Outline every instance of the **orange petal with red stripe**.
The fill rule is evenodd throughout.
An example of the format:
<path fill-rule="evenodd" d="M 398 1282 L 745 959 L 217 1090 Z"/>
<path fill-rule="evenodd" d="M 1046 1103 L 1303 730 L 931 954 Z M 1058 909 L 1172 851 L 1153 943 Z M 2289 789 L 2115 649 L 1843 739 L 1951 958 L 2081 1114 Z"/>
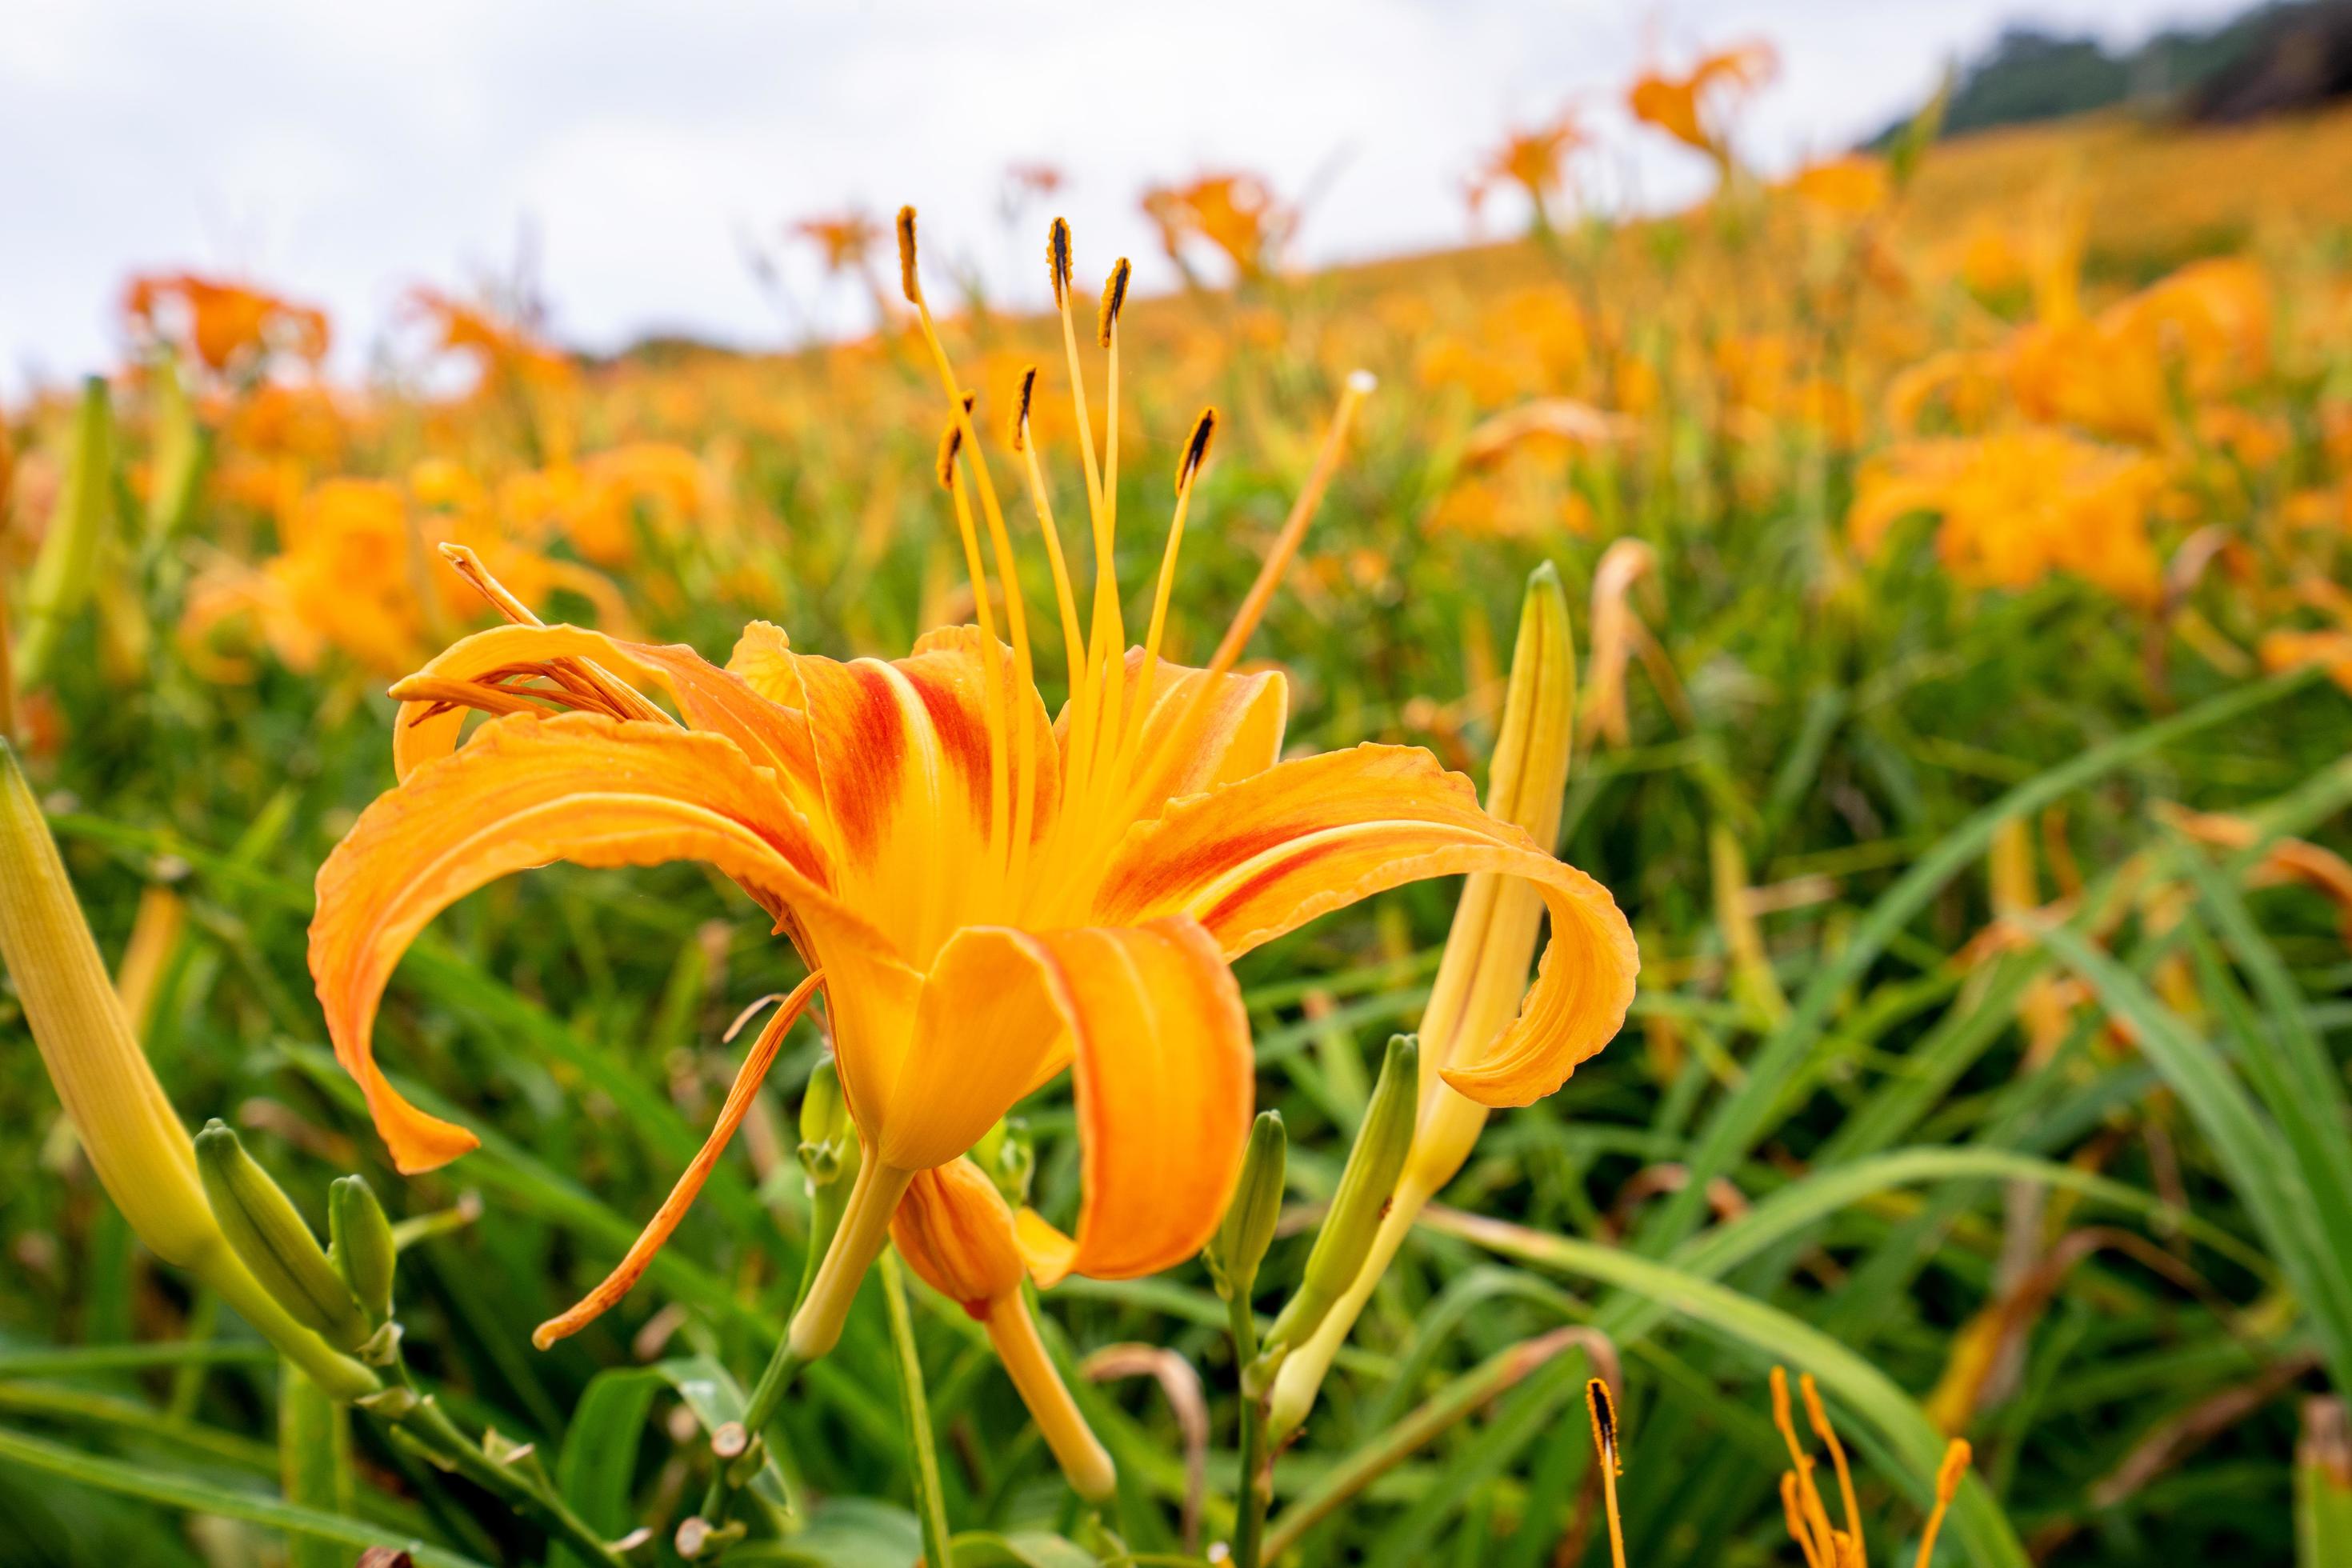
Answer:
<path fill-rule="evenodd" d="M 1492 1106 L 1524 1104 L 1549 1093 L 1616 1033 L 1632 998 L 1639 960 L 1630 928 L 1605 888 L 1542 850 L 1521 830 L 1483 812 L 1467 778 L 1443 771 L 1423 750 L 1369 745 L 1278 764 L 1260 775 L 1171 806 L 1160 821 L 1133 832 L 1116 853 L 1097 898 L 1096 919 L 1119 924 L 1177 912 L 1198 918 L 1230 957 L 1374 892 L 1433 877 L 1484 871 L 1526 879 L 1544 896 L 1552 924 L 1537 978 L 1517 1021 L 1477 1054 L 1445 1063 L 1444 1079 L 1469 1098 Z"/>
<path fill-rule="evenodd" d="M 773 769 L 798 807 L 812 812 L 818 798 L 814 749 L 805 715 L 791 704 L 774 701 L 733 673 L 711 666 L 688 647 L 624 643 L 601 633 L 566 626 L 499 626 L 461 639 L 425 666 L 411 680 L 473 682 L 529 677 L 555 690 L 656 685 L 668 693 L 687 726 L 728 736 L 755 764 Z M 401 780 L 457 747 L 467 710 L 431 700 L 403 702 L 394 733 L 394 772 Z"/>
<path fill-rule="evenodd" d="M 928 636 L 908 659 L 840 662 L 770 647 L 761 653 L 770 678 L 788 659 L 809 719 L 824 807 L 835 841 L 844 889 L 919 966 L 982 906 L 1002 874 L 989 852 L 993 786 L 987 696 L 988 661 L 977 632 L 959 628 Z M 1030 727 L 1035 770 L 1031 813 L 1037 833 L 1051 823 L 1058 800 L 1058 760 L 1040 699 L 1013 678 L 1011 654 L 1000 647 L 998 665 L 1008 726 L 1017 718 Z M 1008 739 L 1007 799 L 1013 788 Z"/>
<path fill-rule="evenodd" d="M 402 952 L 436 912 L 474 889 L 507 873 L 562 858 L 591 866 L 646 865 L 680 858 L 708 861 L 734 879 L 772 913 L 830 951 L 870 963 L 881 940 L 828 893 L 823 856 L 808 827 L 765 770 L 755 770 L 730 741 L 665 726 L 576 712 L 543 720 L 512 716 L 491 721 L 463 750 L 419 770 L 372 805 L 320 869 L 309 959 L 338 1058 L 361 1084 L 376 1123 L 404 1173 L 432 1169 L 476 1146 L 472 1133 L 418 1110 L 391 1087 L 373 1058 L 372 1029 L 383 991 Z"/>

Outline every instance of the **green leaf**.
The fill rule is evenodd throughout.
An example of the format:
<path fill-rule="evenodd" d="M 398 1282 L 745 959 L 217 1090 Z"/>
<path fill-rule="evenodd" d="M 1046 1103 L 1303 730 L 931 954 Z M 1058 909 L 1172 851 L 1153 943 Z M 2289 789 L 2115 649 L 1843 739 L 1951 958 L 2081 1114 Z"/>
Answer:
<path fill-rule="evenodd" d="M 1042 1531 L 1022 1531 L 1006 1534 L 989 1532 L 968 1532 L 955 1536 L 950 1544 L 957 1568 L 1099 1568 L 1101 1559 L 1061 1537 Z"/>
<path fill-rule="evenodd" d="M 351 1436 L 347 1409 L 329 1399 L 299 1368 L 288 1362 L 281 1369 L 279 1419 L 279 1466 L 282 1488 L 288 1503 L 341 1516 L 352 1513 L 355 1491 L 351 1462 Z M 348 1553 L 336 1542 L 298 1533 L 289 1533 L 289 1568 L 348 1568 Z"/>
<path fill-rule="evenodd" d="M 2312 1317 L 2336 1387 L 2352 1387 L 2352 1289 L 2346 1285 L 2345 1260 L 2329 1250 L 2313 1192 L 2306 1179 L 2291 1179 L 2281 1160 L 2279 1128 L 2257 1109 L 2210 1045 L 2197 1037 L 2127 968 L 2071 931 L 2054 927 L 2039 932 L 2039 940 L 2094 988 L 2105 1009 L 2132 1026 L 2143 1054 L 2164 1077 L 2220 1160 L 2225 1173 Z"/>
<path fill-rule="evenodd" d="M 656 1363 L 651 1370 L 669 1384 L 709 1433 L 726 1423 L 741 1421 L 748 1402 L 745 1394 L 729 1372 L 709 1356 L 698 1356 L 667 1359 Z M 783 1473 L 771 1449 L 760 1475 L 752 1479 L 750 1490 L 769 1506 L 788 1514 L 795 1510 Z"/>
<path fill-rule="evenodd" d="M 806 1527 L 784 1542 L 754 1543 L 731 1549 L 725 1559 L 730 1566 L 755 1563 L 789 1565 L 793 1568 L 912 1568 L 921 1554 L 920 1528 L 913 1514 L 899 1507 L 868 1500 L 845 1498 L 831 1500 L 813 1510 Z"/>
<path fill-rule="evenodd" d="M 119 1461 L 86 1455 L 29 1435 L 0 1429 L 0 1463 L 14 1464 L 97 1489 L 173 1509 L 246 1521 L 352 1549 L 383 1546 L 407 1551 L 420 1568 L 488 1568 L 477 1560 L 390 1531 L 194 1478 L 164 1474 Z"/>
<path fill-rule="evenodd" d="M 1708 1279 L 1624 1251 L 1562 1236 L 1543 1236 L 1540 1260 L 1573 1274 L 1619 1288 L 1757 1351 L 1766 1359 L 1812 1373 L 1833 1398 L 1875 1432 L 1901 1469 L 1895 1479 L 1922 1510 L 1931 1505 L 1946 1440 L 1914 1401 L 1864 1357 L 1789 1314 Z M 2025 1568 L 2030 1559 L 1988 1489 L 1972 1472 L 1963 1484 L 1951 1514 L 1951 1530 L 1966 1547 L 1969 1562 L 1996 1568 Z M 1496 1226 L 1469 1215 L 1453 1215 L 1445 1227 L 1477 1241 Z"/>
<path fill-rule="evenodd" d="M 653 1401 L 668 1381 L 654 1369 L 619 1368 L 602 1372 L 588 1384 L 569 1421 L 555 1478 L 562 1496 L 583 1519 L 610 1540 L 625 1535 L 635 1525 L 631 1499 L 637 1455 Z M 559 1542 L 551 1548 L 547 1568 L 586 1568 L 578 1555 Z"/>
<path fill-rule="evenodd" d="M 1954 876 L 1982 856 L 2002 824 L 2039 810 L 2128 763 L 2287 696 L 2311 681 L 2311 670 L 2287 672 L 2225 692 L 2176 716 L 2098 745 L 2014 788 L 1937 841 L 1875 903 L 1843 945 L 1816 970 L 1785 1022 L 1773 1031 L 1746 1067 L 1746 1077 L 1706 1123 L 1685 1163 L 1688 1181 L 1643 1225 L 1636 1240 L 1645 1253 L 1662 1255 L 1696 1229 L 1706 1209 L 1707 1187 L 1749 1152 L 1783 1111 L 1783 1097 L 1828 1026 L 1840 999 Z"/>

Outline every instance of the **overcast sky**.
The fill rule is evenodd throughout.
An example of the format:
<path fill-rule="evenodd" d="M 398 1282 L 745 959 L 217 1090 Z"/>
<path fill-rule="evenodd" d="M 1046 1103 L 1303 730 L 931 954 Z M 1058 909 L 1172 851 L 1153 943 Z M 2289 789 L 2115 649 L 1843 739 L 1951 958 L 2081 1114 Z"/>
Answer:
<path fill-rule="evenodd" d="M 121 279 L 138 268 L 203 268 L 257 280 L 330 308 L 344 369 L 359 367 L 404 288 L 509 268 L 527 232 L 559 333 L 600 349 L 661 329 L 755 345 L 789 337 L 792 321 L 744 265 L 744 237 L 773 240 L 788 218 L 858 204 L 883 215 L 905 200 L 922 205 L 928 243 L 957 251 L 1019 301 L 1043 295 L 1036 214 L 1010 236 L 996 213 L 1003 169 L 1018 159 L 1059 165 L 1085 275 L 1130 250 L 1143 288 L 1171 283 L 1135 206 L 1142 184 L 1223 165 L 1262 170 L 1286 195 L 1317 188 L 1296 254 L 1309 262 L 1452 243 L 1466 234 L 1461 176 L 1504 127 L 1583 100 L 1609 146 L 1591 173 L 1613 196 L 1667 202 L 1705 184 L 1696 159 L 1623 131 L 1618 89 L 1645 59 L 1683 66 L 1696 48 L 1763 34 L 1780 46 L 1785 70 L 1749 121 L 1749 153 L 1772 166 L 1843 145 L 1921 100 L 1946 58 L 1977 49 L 2020 16 L 2131 40 L 2167 22 L 2227 14 L 2237 0 L 1189 0 L 1183 5 L 900 3 L 803 5 L 289 0 L 8 0 L 0 58 L 0 389 L 106 366 L 120 345 L 113 312 Z M 812 256 L 793 254 L 786 282 L 795 308 L 835 325 L 860 319 L 856 291 L 820 282 Z"/>

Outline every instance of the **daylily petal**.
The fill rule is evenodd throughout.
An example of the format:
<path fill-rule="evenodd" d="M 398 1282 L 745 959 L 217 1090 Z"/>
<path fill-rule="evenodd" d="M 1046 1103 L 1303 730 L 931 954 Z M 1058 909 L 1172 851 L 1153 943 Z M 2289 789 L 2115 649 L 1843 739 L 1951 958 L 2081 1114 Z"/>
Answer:
<path fill-rule="evenodd" d="M 542 720 L 516 716 L 491 721 L 462 751 L 424 768 L 372 805 L 320 870 L 309 960 L 338 1058 L 362 1085 L 372 1114 L 404 1173 L 431 1169 L 476 1146 L 472 1133 L 416 1110 L 392 1088 L 373 1058 L 371 1033 L 383 990 L 403 951 L 435 913 L 505 873 L 563 858 L 592 866 L 646 865 L 682 858 L 708 861 L 727 873 L 797 934 L 821 931 L 821 945 L 868 968 L 884 951 L 880 939 L 827 892 L 823 856 L 807 826 L 763 770 L 755 770 L 730 741 L 659 725 L 578 712 Z"/>
<path fill-rule="evenodd" d="M 688 647 L 625 643 L 598 632 L 565 626 L 506 626 L 465 637 L 426 664 L 411 680 L 471 682 L 530 672 L 560 686 L 567 668 L 576 681 L 583 668 L 632 683 L 657 684 L 668 692 L 687 726 L 726 735 L 757 765 L 773 768 L 798 808 L 812 814 L 819 798 L 814 753 L 805 715 L 793 706 L 771 700 L 731 673 L 711 666 Z M 394 767 L 400 779 L 456 749 L 467 714 L 465 708 L 428 700 L 404 701 L 394 732 Z"/>
<path fill-rule="evenodd" d="M 1144 775 L 1129 788 L 1134 799 L 1133 819 L 1146 822 L 1159 816 L 1169 801 L 1196 794 L 1264 772 L 1278 760 L 1286 721 L 1287 682 L 1281 671 L 1220 675 L 1197 717 L 1192 711 L 1207 671 L 1162 660 L 1155 668 L 1151 696 L 1141 715 L 1134 746 Z M 1130 647 L 1126 659 L 1129 681 L 1139 680 L 1144 650 Z M 1056 740 L 1067 746 L 1070 715 L 1066 706 L 1055 724 Z M 1186 734 L 1174 738 L 1170 731 L 1185 723 Z"/>
<path fill-rule="evenodd" d="M 877 924 L 919 966 L 1003 879 L 990 853 L 992 772 L 986 695 L 989 665 L 976 630 L 956 628 L 927 636 L 907 659 L 837 661 L 768 647 L 761 659 L 789 659 L 808 716 L 827 817 L 835 836 L 844 895 L 874 912 Z M 1034 735 L 1034 833 L 1050 826 L 1058 800 L 1058 761 L 1042 704 L 1034 689 L 1018 690 L 1010 653 L 999 647 L 1009 722 L 1026 722 Z"/>
<path fill-rule="evenodd" d="M 1255 1093 L 1247 1018 L 1237 987 L 1213 940 L 1196 921 L 1180 918 L 1131 927 L 1028 933 L 1004 928 L 966 928 L 945 947 L 923 990 L 914 1046 L 895 1092 L 881 1158 L 900 1166 L 934 1164 L 964 1150 L 1027 1091 L 1066 1062 L 1073 1066 L 1081 1149 L 1082 1202 L 1074 1240 L 1024 1215 L 1022 1228 L 1041 1285 L 1076 1270 L 1100 1279 L 1132 1278 L 1169 1267 L 1199 1251 L 1221 1217 L 1244 1149 Z"/>
<path fill-rule="evenodd" d="M 1542 892 L 1551 918 L 1550 938 L 1519 1018 L 1481 1052 L 1446 1063 L 1444 1079 L 1471 1099 L 1494 1106 L 1523 1104 L 1549 1093 L 1617 1031 L 1632 998 L 1638 959 L 1630 928 L 1605 888 L 1540 849 L 1522 830 L 1485 814 L 1467 778 L 1443 771 L 1423 750 L 1367 745 L 1280 764 L 1264 773 L 1171 806 L 1160 821 L 1134 830 L 1116 853 L 1096 900 L 1096 919 L 1117 925 L 1181 911 L 1199 919 L 1231 957 L 1373 892 L 1427 878 L 1482 870 L 1525 878 Z"/>
<path fill-rule="evenodd" d="M 960 1303 L 973 1319 L 985 1321 L 991 1303 L 1019 1289 L 1026 1264 L 1016 1236 L 1013 1212 L 992 1181 L 970 1159 L 959 1159 L 916 1174 L 890 1221 L 892 1240 L 911 1269 L 940 1293 Z"/>

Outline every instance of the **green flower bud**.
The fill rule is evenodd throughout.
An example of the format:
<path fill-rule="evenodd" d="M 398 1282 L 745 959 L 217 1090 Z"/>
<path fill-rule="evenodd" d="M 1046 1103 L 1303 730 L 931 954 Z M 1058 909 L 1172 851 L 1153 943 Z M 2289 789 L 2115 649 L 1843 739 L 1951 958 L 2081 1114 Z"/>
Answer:
<path fill-rule="evenodd" d="M 355 1173 L 336 1180 L 330 1187 L 330 1258 L 373 1325 L 383 1324 L 392 1315 L 393 1289 L 397 1249 L 390 1222 L 364 1177 Z"/>
<path fill-rule="evenodd" d="M 813 1069 L 801 1106 L 799 1156 L 812 1190 L 830 1186 L 842 1175 L 845 1150 L 855 1149 L 855 1132 L 841 1088 L 837 1065 L 829 1055 Z"/>
<path fill-rule="evenodd" d="M 1010 1116 L 996 1122 L 970 1151 L 970 1156 L 990 1178 L 1008 1205 L 1017 1209 L 1028 1202 L 1035 1164 L 1034 1141 L 1024 1119 Z"/>
<path fill-rule="evenodd" d="M 294 1318 L 340 1350 L 350 1351 L 365 1342 L 371 1331 L 359 1304 L 291 1202 L 265 1170 L 244 1151 L 236 1132 L 215 1118 L 194 1138 L 194 1151 L 205 1195 L 229 1245 L 268 1293 Z"/>
<path fill-rule="evenodd" d="M 1241 1172 L 1223 1221 L 1202 1255 L 1221 1297 L 1248 1300 L 1262 1262 L 1273 1237 L 1284 1194 L 1286 1162 L 1286 1134 L 1279 1110 L 1269 1110 L 1259 1114 L 1253 1127 Z"/>
<path fill-rule="evenodd" d="M 1268 1337 L 1270 1350 L 1299 1344 L 1354 1282 L 1369 1254 L 1413 1140 L 1418 1098 L 1418 1041 L 1413 1036 L 1392 1036 L 1355 1143 L 1309 1256 L 1300 1289 L 1282 1310 Z"/>

